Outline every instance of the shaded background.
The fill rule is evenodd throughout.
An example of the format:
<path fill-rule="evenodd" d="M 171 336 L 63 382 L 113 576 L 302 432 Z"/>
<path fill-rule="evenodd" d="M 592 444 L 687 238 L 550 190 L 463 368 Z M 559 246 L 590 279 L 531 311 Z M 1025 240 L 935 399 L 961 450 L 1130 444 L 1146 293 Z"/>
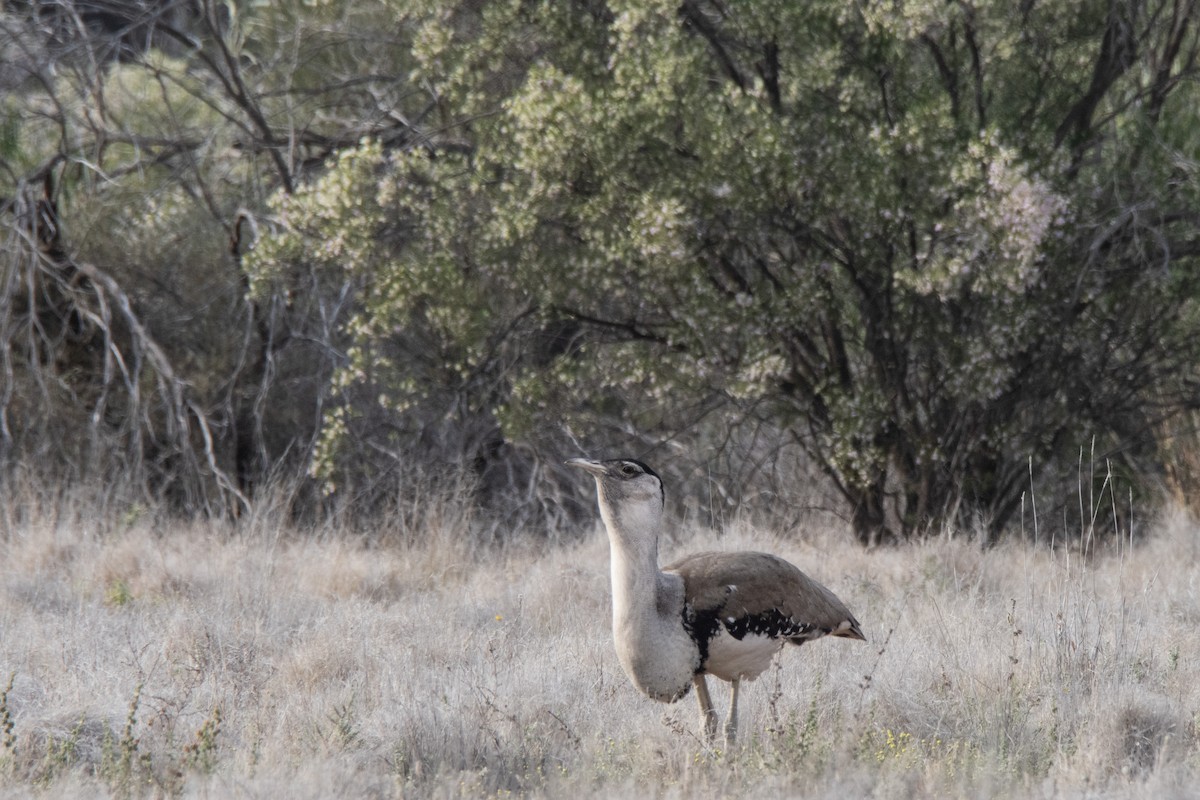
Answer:
<path fill-rule="evenodd" d="M 562 472 L 563 457 L 638 455 L 665 476 L 678 511 L 711 522 L 749 514 L 786 529 L 814 507 L 846 520 L 864 543 L 922 536 L 948 525 L 996 536 L 1025 528 L 1033 505 L 1084 534 L 1099 515 L 1128 530 L 1132 510 L 1196 497 L 1198 159 L 1194 2 L 932 3 L 552 3 L 334 2 L 320 4 L 181 2 L 8 2 L 0 13 L 0 457 L 6 474 L 106 483 L 189 514 L 237 515 L 268 490 L 299 515 L 392 513 L 431 486 L 453 485 L 474 496 L 480 535 L 569 527 L 591 515 L 590 489 Z"/>

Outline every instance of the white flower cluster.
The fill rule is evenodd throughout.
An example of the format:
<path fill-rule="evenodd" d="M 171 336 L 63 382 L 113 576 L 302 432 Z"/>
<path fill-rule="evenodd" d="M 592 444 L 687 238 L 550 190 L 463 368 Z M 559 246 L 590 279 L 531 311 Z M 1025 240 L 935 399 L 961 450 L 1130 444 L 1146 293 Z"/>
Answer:
<path fill-rule="evenodd" d="M 920 263 L 917 270 L 901 277 L 919 293 L 957 296 L 964 292 L 979 295 L 993 295 L 998 302 L 1005 302 L 1037 286 L 1048 247 L 1071 220 L 1071 203 L 1044 179 L 1029 172 L 1019 160 L 1016 151 L 996 141 L 994 134 L 986 133 L 973 143 L 952 171 L 948 192 L 958 197 L 944 221 L 932 224 L 927 234 L 929 256 Z"/>

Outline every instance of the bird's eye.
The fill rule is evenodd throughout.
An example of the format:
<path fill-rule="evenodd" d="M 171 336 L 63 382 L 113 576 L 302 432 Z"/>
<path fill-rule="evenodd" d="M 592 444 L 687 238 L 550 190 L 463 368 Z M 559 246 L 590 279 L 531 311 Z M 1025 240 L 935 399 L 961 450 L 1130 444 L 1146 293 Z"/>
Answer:
<path fill-rule="evenodd" d="M 638 468 L 632 464 L 627 463 L 622 465 L 620 472 L 627 477 L 631 477 L 638 474 Z"/>

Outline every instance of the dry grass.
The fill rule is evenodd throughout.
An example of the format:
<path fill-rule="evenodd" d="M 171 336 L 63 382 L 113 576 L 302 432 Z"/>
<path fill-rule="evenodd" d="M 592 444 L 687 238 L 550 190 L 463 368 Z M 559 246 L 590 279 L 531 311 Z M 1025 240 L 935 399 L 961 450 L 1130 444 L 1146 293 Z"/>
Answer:
<path fill-rule="evenodd" d="M 1200 709 L 1200 582 L 1196 568 L 1200 531 L 1183 519 L 1161 524 L 1145 541 L 1095 554 L 1014 544 L 986 550 L 962 538 L 867 552 L 829 528 L 784 539 L 743 526 L 663 544 L 665 557 L 701 548 L 757 548 L 779 552 L 828 584 L 855 610 L 871 640 L 868 645 L 828 640 L 785 653 L 780 665 L 746 688 L 741 718 L 746 740 L 735 752 L 707 751 L 698 740 L 694 700 L 663 706 L 637 695 L 619 670 L 608 634 L 607 545 L 600 532 L 577 544 L 518 543 L 505 549 L 472 545 L 469 518 L 445 506 L 398 531 L 282 531 L 266 513 L 236 531 L 167 522 L 135 506 L 96 515 L 90 501 L 60 496 L 9 502 L 0 529 L 0 794 L 7 796 L 398 797 L 559 796 L 752 797 L 1185 797 L 1200 780 L 1196 719 Z"/>

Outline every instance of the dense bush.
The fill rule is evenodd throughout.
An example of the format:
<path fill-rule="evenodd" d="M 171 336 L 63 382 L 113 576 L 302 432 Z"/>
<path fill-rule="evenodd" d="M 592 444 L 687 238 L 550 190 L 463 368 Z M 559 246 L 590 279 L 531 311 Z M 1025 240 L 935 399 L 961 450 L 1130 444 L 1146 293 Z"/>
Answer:
<path fill-rule="evenodd" d="M 797 475 L 820 481 L 864 542 L 919 535 L 944 522 L 1006 528 L 1032 488 L 1045 506 L 1095 496 L 1079 454 L 1144 491 L 1188 462 L 1179 415 L 1195 407 L 1196 136 L 1194 3 L 1074 2 L 1013 7 L 956 3 L 684 3 L 393 2 L 367 13 L 335 3 L 300 10 L 255 6 L 231 15 L 206 4 L 185 22 L 158 16 L 159 39 L 191 46 L 124 52 L 120 66 L 100 67 L 39 38 L 38 14 L 10 10 L 4 23 L 28 45 L 14 61 L 74 64 L 74 84 L 28 68 L 12 109 L 59 103 L 42 118 L 18 114 L 8 141 L 16 199 L 45 174 L 71 187 L 70 210 L 101 221 L 107 193 L 202 211 L 209 224 L 176 215 L 168 224 L 195 251 L 193 288 L 215 273 L 228 299 L 218 312 L 188 315 L 182 330 L 163 317 L 149 330 L 188 380 L 182 440 L 204 442 L 195 472 L 230 471 L 245 492 L 287 454 L 331 490 L 363 498 L 401 461 L 453 464 L 479 473 L 480 500 L 526 525 L 564 507 L 554 463 L 573 450 L 645 453 L 672 474 L 672 484 L 711 508 L 717 498 L 775 510 L 796 497 Z M 162 300 L 165 253 L 131 243 L 162 241 L 164 220 L 141 212 L 133 223 L 69 239 L 58 262 L 101 253 L 144 317 Z M 19 344 L 37 331 L 35 281 L 10 278 L 10 298 L 26 296 L 8 336 L 14 386 L 47 397 L 46 362 Z M 48 406 L 74 411 L 78 428 L 99 401 L 72 385 L 107 386 L 102 358 L 54 375 L 71 389 Z M 58 263 L 42 250 L 9 270 L 47 277 Z M 122 92 L 148 86 L 136 111 L 118 112 Z M 29 131 L 61 116 L 61 131 L 32 144 Z M 29 230 L 28 202 L 9 202 L 16 230 Z M 225 229 L 236 242 L 230 251 L 210 229 Z M 121 447 L 140 426 L 123 423 Z"/>

